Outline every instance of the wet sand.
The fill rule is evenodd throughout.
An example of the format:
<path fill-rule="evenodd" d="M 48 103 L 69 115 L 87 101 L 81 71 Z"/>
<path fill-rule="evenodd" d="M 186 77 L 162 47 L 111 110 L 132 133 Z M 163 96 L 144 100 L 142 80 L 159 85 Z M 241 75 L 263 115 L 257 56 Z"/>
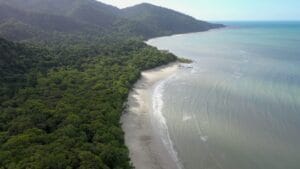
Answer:
<path fill-rule="evenodd" d="M 153 89 L 159 81 L 167 78 L 176 72 L 178 68 L 179 63 L 172 63 L 165 66 L 160 67 L 150 70 L 142 72 L 142 75 L 139 81 L 137 82 L 129 95 L 128 102 L 128 106 L 121 119 L 122 127 L 125 133 L 125 143 L 129 149 L 130 155 L 133 165 L 137 169 L 175 169 L 179 168 L 177 162 L 173 159 L 151 121 L 154 116 L 151 116 L 152 110 L 152 99 Z"/>

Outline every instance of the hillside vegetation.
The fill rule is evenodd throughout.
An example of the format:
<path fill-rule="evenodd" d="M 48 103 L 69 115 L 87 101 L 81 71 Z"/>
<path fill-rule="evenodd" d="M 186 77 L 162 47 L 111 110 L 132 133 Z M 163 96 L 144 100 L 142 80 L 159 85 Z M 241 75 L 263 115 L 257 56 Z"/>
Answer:
<path fill-rule="evenodd" d="M 139 77 L 141 71 L 177 60 L 174 55 L 161 52 L 140 42 L 129 41 L 118 44 L 111 44 L 88 49 L 79 47 L 60 50 L 51 50 L 30 46 L 29 47 L 0 40 L 1 85 L 0 130 L 0 168 L 19 169 L 27 168 L 50 169 L 82 168 L 87 169 L 124 168 L 131 168 L 128 156 L 128 151 L 124 144 L 123 135 L 119 122 L 124 103 L 133 84 Z"/>
<path fill-rule="evenodd" d="M 4 37 L 10 40 L 43 41 L 49 41 L 49 39 L 59 41 L 67 36 L 75 36 L 79 39 L 87 35 L 91 36 L 93 41 L 110 34 L 128 38 L 131 37 L 146 39 L 159 36 L 190 32 L 205 31 L 214 28 L 222 27 L 222 25 L 208 23 L 169 9 L 156 6 L 149 4 L 141 4 L 129 8 L 121 9 L 108 5 L 102 3 L 95 0 L 8 0 L 0 0 L 0 36 Z M 78 42 L 81 40 L 76 40 Z"/>

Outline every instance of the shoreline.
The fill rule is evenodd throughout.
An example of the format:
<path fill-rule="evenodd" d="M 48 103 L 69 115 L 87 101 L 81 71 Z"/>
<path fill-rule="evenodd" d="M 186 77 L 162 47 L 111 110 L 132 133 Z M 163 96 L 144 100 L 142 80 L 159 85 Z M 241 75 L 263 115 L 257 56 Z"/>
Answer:
<path fill-rule="evenodd" d="M 130 93 L 128 98 L 127 107 L 124 113 L 121 118 L 122 128 L 125 134 L 125 143 L 129 150 L 129 154 L 131 161 L 136 169 L 179 169 L 178 159 L 174 159 L 174 155 L 172 155 L 163 141 L 153 122 L 154 118 L 153 117 L 152 98 L 156 84 L 162 80 L 166 79 L 178 71 L 180 63 L 178 62 L 174 62 L 166 65 L 145 71 L 141 72 L 141 77 L 135 84 Z"/>
<path fill-rule="evenodd" d="M 168 35 L 155 37 L 148 39 L 144 40 L 144 42 L 148 45 L 152 46 L 152 45 L 148 43 L 150 42 L 152 42 L 150 41 L 155 40 L 163 38 L 178 36 L 187 35 L 199 33 L 205 33 L 214 31 L 218 31 L 223 30 L 230 29 L 232 28 L 225 25 L 223 27 L 215 28 L 204 31 L 197 31 L 193 32 L 181 33 Z"/>

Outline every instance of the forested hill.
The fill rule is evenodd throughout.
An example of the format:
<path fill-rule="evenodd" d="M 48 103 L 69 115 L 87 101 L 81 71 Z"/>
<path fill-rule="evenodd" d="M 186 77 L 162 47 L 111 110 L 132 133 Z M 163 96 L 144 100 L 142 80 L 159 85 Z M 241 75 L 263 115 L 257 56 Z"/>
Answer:
<path fill-rule="evenodd" d="M 203 31 L 214 28 L 222 27 L 223 25 L 213 24 L 197 20 L 191 17 L 172 10 L 148 4 L 143 4 L 124 9 L 120 9 L 94 0 L 9 0 L 0 0 L 0 36 L 4 37 L 11 40 L 29 40 L 33 41 L 42 40 L 59 40 L 64 39 L 69 36 L 76 37 L 81 40 L 83 36 L 89 35 L 95 39 L 100 38 L 109 34 L 115 34 L 126 38 L 131 37 L 140 37 L 145 39 L 158 36 L 199 31 Z"/>
<path fill-rule="evenodd" d="M 123 15 L 128 19 L 137 21 L 140 23 L 152 28 L 156 34 L 155 36 L 160 36 L 174 34 L 190 32 L 194 32 L 207 31 L 207 30 L 221 27 L 224 25 L 217 24 L 213 24 L 206 22 L 198 20 L 192 17 L 178 12 L 170 9 L 165 8 L 152 5 L 153 4 L 144 3 L 135 6 L 126 8 L 122 10 Z"/>
<path fill-rule="evenodd" d="M 1 75 L 0 92 L 0 169 L 7 169 L 100 169 L 127 169 L 132 168 L 129 162 L 128 151 L 124 144 L 123 132 L 119 123 L 120 117 L 124 108 L 123 106 L 131 87 L 139 77 L 141 71 L 177 60 L 174 55 L 161 52 L 138 41 L 126 41 L 114 44 L 96 45 L 94 47 L 74 46 L 61 49 L 52 49 L 29 45 L 17 44 L 0 39 L 0 71 Z"/>

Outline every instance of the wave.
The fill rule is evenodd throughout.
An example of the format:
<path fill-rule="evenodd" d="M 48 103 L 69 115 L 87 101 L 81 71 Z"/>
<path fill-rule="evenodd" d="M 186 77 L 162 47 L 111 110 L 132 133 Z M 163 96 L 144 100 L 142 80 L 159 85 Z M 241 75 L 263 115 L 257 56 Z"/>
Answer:
<path fill-rule="evenodd" d="M 188 115 L 184 115 L 182 119 L 183 123 L 184 122 L 188 121 L 192 119 L 192 116 Z"/>
<path fill-rule="evenodd" d="M 166 119 L 163 114 L 163 105 L 164 107 L 163 95 L 165 88 L 166 83 L 173 79 L 175 76 L 175 74 L 168 78 L 161 81 L 155 86 L 152 97 L 152 102 L 153 114 L 156 122 L 155 127 L 158 127 L 159 129 L 160 138 L 161 138 L 169 153 L 175 162 L 177 163 L 178 169 L 183 169 L 183 166 L 179 160 L 177 151 L 176 151 L 172 140 L 171 139 L 168 128 L 167 124 Z"/>

